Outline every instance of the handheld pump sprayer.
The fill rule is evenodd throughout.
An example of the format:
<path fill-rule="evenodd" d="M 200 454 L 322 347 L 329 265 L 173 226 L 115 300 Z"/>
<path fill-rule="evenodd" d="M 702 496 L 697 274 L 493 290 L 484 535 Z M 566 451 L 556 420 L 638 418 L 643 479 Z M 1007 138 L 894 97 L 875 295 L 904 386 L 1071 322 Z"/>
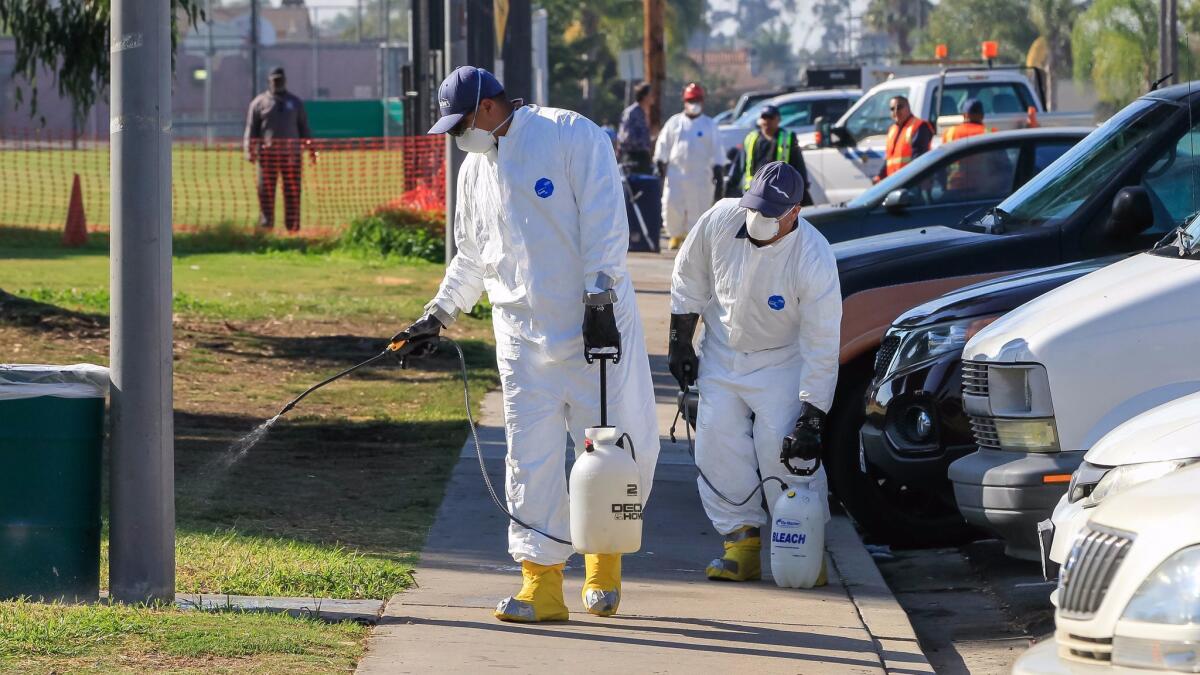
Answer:
<path fill-rule="evenodd" d="M 772 532 L 770 553 L 772 576 L 779 587 L 812 588 L 821 576 L 824 553 L 824 506 L 820 495 L 808 488 L 807 480 L 793 488 L 777 476 L 767 476 L 760 481 L 743 500 L 735 501 L 717 489 L 697 464 L 696 468 L 700 478 L 719 499 L 733 506 L 743 506 L 752 499 L 770 481 L 779 482 L 782 492 L 771 507 Z M 682 416 L 684 420 L 689 453 L 695 463 L 695 446 L 692 434 L 695 417 L 688 404 L 694 399 L 695 393 L 690 387 L 679 394 L 677 411 L 669 432 L 672 442 L 676 442 L 676 426 Z M 814 475 L 822 463 L 818 456 L 799 458 L 813 463 L 811 467 L 793 467 L 790 457 L 782 461 L 790 474 L 803 478 Z"/>
<path fill-rule="evenodd" d="M 516 524 L 559 543 L 572 546 L 580 553 L 625 553 L 639 551 L 641 540 L 642 495 L 632 439 L 608 424 L 606 361 L 618 362 L 619 354 L 588 354 L 588 362 L 600 361 L 600 426 L 586 429 L 584 447 L 577 450 L 577 458 L 570 477 L 571 540 L 556 537 L 523 521 L 510 512 L 498 496 L 487 471 L 471 407 L 467 367 L 461 346 L 449 337 L 430 338 L 436 343 L 445 342 L 453 346 L 457 354 L 463 383 L 464 403 L 470 431 L 486 490 L 497 508 Z M 405 368 L 407 355 L 429 341 L 415 342 L 395 339 L 381 352 L 310 387 L 288 403 L 265 426 L 272 424 L 313 392 L 358 370 L 388 357 L 396 358 Z M 629 445 L 628 453 L 623 449 L 626 441 Z"/>

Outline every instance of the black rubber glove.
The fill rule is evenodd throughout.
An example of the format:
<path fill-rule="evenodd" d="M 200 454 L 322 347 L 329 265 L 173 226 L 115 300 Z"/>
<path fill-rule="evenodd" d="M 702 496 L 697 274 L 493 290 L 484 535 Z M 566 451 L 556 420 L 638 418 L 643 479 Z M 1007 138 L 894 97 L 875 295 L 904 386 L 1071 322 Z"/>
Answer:
<path fill-rule="evenodd" d="M 723 198 L 725 190 L 724 179 L 724 174 L 721 166 L 715 164 L 712 168 L 714 191 L 713 201 L 716 202 Z"/>
<path fill-rule="evenodd" d="M 406 359 L 427 357 L 436 351 L 439 341 L 440 332 L 444 327 L 434 316 L 427 314 L 393 337 L 391 341 L 391 345 L 404 344 L 393 350 L 393 354 L 399 359 L 402 365 L 406 365 Z"/>
<path fill-rule="evenodd" d="M 670 371 L 683 391 L 695 383 L 698 376 L 699 360 L 692 343 L 693 336 L 700 317 L 696 314 L 672 314 L 670 328 L 668 362 Z"/>
<path fill-rule="evenodd" d="M 802 403 L 800 414 L 792 432 L 783 439 L 780 460 L 793 475 L 812 475 L 819 468 L 822 448 L 822 432 L 826 414 L 806 401 Z M 791 459 L 806 462 L 817 462 L 810 468 L 797 468 L 792 466 Z"/>
<path fill-rule="evenodd" d="M 586 293 L 584 299 L 585 309 L 582 329 L 586 362 L 591 363 L 595 357 L 609 358 L 616 364 L 620 359 L 620 335 L 616 321 L 614 304 L 616 300 L 615 292 L 611 290 L 601 293 Z"/>
<path fill-rule="evenodd" d="M 667 175 L 668 169 L 667 163 L 663 162 L 655 162 L 655 175 L 661 179 L 665 180 Z"/>

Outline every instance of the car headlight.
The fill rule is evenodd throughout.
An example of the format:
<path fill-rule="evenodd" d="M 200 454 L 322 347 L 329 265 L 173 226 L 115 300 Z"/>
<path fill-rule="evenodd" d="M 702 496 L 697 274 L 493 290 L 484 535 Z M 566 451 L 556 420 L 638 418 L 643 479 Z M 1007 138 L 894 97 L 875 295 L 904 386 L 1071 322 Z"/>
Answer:
<path fill-rule="evenodd" d="M 1200 624 L 1200 545 L 1178 550 L 1145 579 L 1124 610 L 1122 620 L 1173 626 L 1184 626 Z M 1113 640 L 1112 662 L 1116 665 L 1148 669 L 1193 672 L 1200 672 L 1200 645 L 1194 640 L 1178 640 L 1122 637 L 1118 635 Z"/>
<path fill-rule="evenodd" d="M 1067 493 L 1068 503 L 1074 503 L 1091 495 L 1097 484 L 1112 467 L 1095 465 L 1084 461 L 1072 474 Z"/>
<path fill-rule="evenodd" d="M 1141 483 L 1155 479 L 1195 462 L 1195 457 L 1175 460 L 1170 460 L 1123 465 L 1115 467 L 1105 473 L 1098 481 L 1082 503 L 1083 508 L 1094 507 L 1106 498 Z"/>
<path fill-rule="evenodd" d="M 1004 450 L 1035 452 L 1058 452 L 1060 447 L 1054 418 L 1042 419 L 1009 419 L 997 418 L 993 420 L 999 444 Z"/>
<path fill-rule="evenodd" d="M 960 320 L 934 325 L 909 331 L 905 334 L 897 348 L 896 356 L 881 379 L 885 379 L 893 374 L 924 363 L 949 352 L 962 350 L 968 340 L 984 327 L 997 319 L 999 315 Z"/>

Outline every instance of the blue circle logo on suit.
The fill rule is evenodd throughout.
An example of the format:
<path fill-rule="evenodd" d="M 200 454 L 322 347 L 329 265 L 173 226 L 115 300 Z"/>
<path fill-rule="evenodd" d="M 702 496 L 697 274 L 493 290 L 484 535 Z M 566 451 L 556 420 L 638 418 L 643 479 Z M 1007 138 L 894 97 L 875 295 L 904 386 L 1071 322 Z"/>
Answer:
<path fill-rule="evenodd" d="M 554 183 L 548 178 L 544 177 L 537 180 L 534 187 L 535 194 L 539 197 L 544 199 L 550 197 L 554 191 Z"/>
<path fill-rule="evenodd" d="M 773 295 L 768 298 L 767 303 L 770 308 L 777 311 L 782 310 L 785 306 L 785 299 L 779 295 Z"/>

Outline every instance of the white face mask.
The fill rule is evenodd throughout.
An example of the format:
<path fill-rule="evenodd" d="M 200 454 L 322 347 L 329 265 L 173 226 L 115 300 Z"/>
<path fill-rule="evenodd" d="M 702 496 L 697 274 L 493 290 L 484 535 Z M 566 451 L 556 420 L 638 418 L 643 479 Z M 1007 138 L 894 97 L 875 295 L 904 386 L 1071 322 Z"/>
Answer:
<path fill-rule="evenodd" d="M 495 136 L 495 130 L 503 126 L 510 120 L 515 113 L 515 109 L 508 117 L 490 131 L 476 128 L 473 121 L 472 126 L 459 135 L 455 137 L 455 142 L 458 148 L 464 152 L 485 154 L 497 146 L 497 140 Z M 482 78 L 478 78 L 477 97 L 475 112 L 477 117 L 480 101 L 481 86 Z"/>
<path fill-rule="evenodd" d="M 747 233 L 750 238 L 759 241 L 766 241 L 771 239 L 777 235 L 779 230 L 779 219 L 766 217 L 757 211 L 748 211 L 746 221 Z"/>
<path fill-rule="evenodd" d="M 683 108 L 685 114 L 695 117 L 701 114 L 703 110 L 703 106 L 701 103 L 685 102 Z"/>
<path fill-rule="evenodd" d="M 780 223 L 781 219 L 787 216 L 787 212 L 778 218 L 769 218 L 757 211 L 749 210 L 747 214 L 746 224 L 748 236 L 757 241 L 768 241 L 776 237 L 780 231 Z"/>

